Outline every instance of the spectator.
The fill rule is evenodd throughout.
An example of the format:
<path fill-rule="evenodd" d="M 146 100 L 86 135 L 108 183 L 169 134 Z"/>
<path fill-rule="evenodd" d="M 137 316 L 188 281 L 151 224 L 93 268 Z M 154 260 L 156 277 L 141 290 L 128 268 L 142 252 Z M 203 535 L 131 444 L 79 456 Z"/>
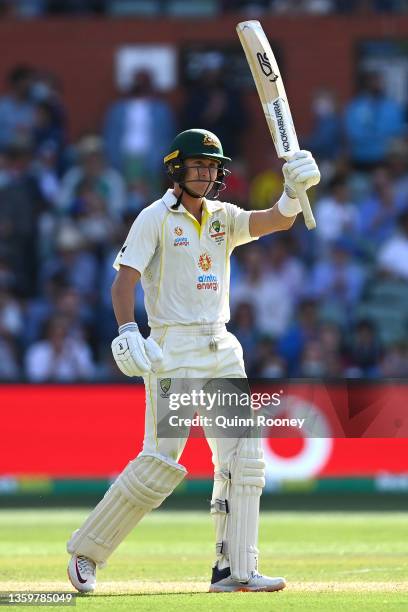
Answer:
<path fill-rule="evenodd" d="M 31 139 L 35 121 L 35 106 L 31 99 L 31 89 L 33 84 L 34 72 L 32 68 L 26 65 L 18 65 L 10 72 L 7 79 L 9 90 L 7 94 L 0 97 L 0 151 L 4 151 L 18 140 L 27 140 Z"/>
<path fill-rule="evenodd" d="M 89 347 L 83 341 L 70 337 L 65 319 L 60 317 L 49 320 L 44 339 L 32 345 L 27 351 L 25 362 L 26 375 L 31 382 L 66 382 L 78 380 L 91 380 L 96 372 Z"/>
<path fill-rule="evenodd" d="M 300 377 L 311 378 L 323 378 L 326 374 L 326 366 L 325 357 L 320 344 L 317 340 L 308 340 L 305 344 L 302 353 L 299 374 Z"/>
<path fill-rule="evenodd" d="M 408 205 L 408 142 L 402 139 L 396 139 L 391 144 L 388 152 L 386 164 L 395 193 L 396 205 L 401 209 Z"/>
<path fill-rule="evenodd" d="M 318 341 L 321 347 L 324 358 L 325 366 L 325 376 L 332 378 L 338 378 L 343 376 L 345 364 L 343 359 L 344 353 L 342 330 L 335 322 L 325 321 L 320 326 L 319 330 Z"/>
<path fill-rule="evenodd" d="M 388 97 L 384 90 L 382 74 L 377 71 L 365 71 L 360 78 L 361 88 L 357 96 L 348 103 L 345 112 L 345 131 L 351 159 L 356 170 L 368 171 L 380 164 L 384 163 L 390 144 L 394 138 L 399 137 L 404 133 L 403 116 L 402 110 L 398 103 Z"/>
<path fill-rule="evenodd" d="M 285 377 L 287 372 L 285 360 L 278 354 L 276 344 L 270 337 L 264 335 L 257 344 L 254 354 L 254 363 L 250 372 L 250 376 L 253 378 L 281 378 Z"/>
<path fill-rule="evenodd" d="M 408 374 L 408 354 L 406 342 L 397 342 L 388 347 L 385 351 L 379 365 L 379 376 L 386 378 L 407 378 Z"/>
<path fill-rule="evenodd" d="M 398 278 L 408 280 L 408 208 L 398 216 L 398 227 L 394 234 L 384 243 L 378 254 L 378 267 L 382 270 Z"/>
<path fill-rule="evenodd" d="M 298 306 L 295 319 L 289 327 L 285 334 L 283 334 L 278 343 L 278 352 L 288 365 L 288 376 L 294 376 L 299 370 L 301 357 L 307 342 L 318 338 L 319 328 L 318 303 L 314 300 L 309 298 L 303 300 Z"/>
<path fill-rule="evenodd" d="M 0 189 L 0 257 L 6 258 L 16 276 L 17 288 L 20 295 L 30 296 L 35 294 L 37 286 L 38 225 L 40 216 L 45 209 L 46 205 L 42 197 L 37 181 L 31 172 L 32 151 L 28 142 L 22 141 L 9 146 L 7 151 L 5 173 L 5 183 Z"/>
<path fill-rule="evenodd" d="M 39 153 L 46 147 L 53 150 L 57 158 L 57 168 L 62 167 L 62 160 L 64 141 L 64 134 L 63 127 L 60 123 L 60 119 L 56 117 L 56 111 L 53 105 L 47 101 L 41 101 L 36 107 L 33 135 L 35 152 Z"/>
<path fill-rule="evenodd" d="M 59 293 L 65 289 L 64 279 L 55 275 L 44 283 L 42 290 L 34 298 L 27 300 L 25 309 L 24 326 L 24 334 L 23 343 L 27 346 L 38 340 L 45 326 L 45 322 L 55 314 L 57 300 Z"/>
<path fill-rule="evenodd" d="M 270 336 L 276 337 L 285 332 L 290 319 L 293 307 L 293 302 L 288 289 L 283 281 L 268 274 L 265 265 L 265 255 L 261 247 L 253 246 L 245 252 L 245 267 L 242 282 L 237 286 L 231 288 L 231 303 L 233 307 L 240 302 L 249 301 L 253 305 L 257 322 L 260 332 Z"/>
<path fill-rule="evenodd" d="M 94 332 L 95 316 L 94 309 L 83 299 L 75 288 L 65 285 L 61 279 L 57 277 L 49 281 L 43 293 L 43 297 L 29 301 L 25 309 L 24 324 L 24 341 L 28 345 L 38 341 L 46 323 L 51 318 L 60 317 L 64 318 L 70 336 L 82 340 L 92 341 L 95 348 L 98 343 L 93 336 Z"/>
<path fill-rule="evenodd" d="M 313 121 L 313 129 L 311 133 L 304 143 L 304 148 L 311 150 L 317 159 L 323 162 L 327 161 L 334 162 L 342 150 L 343 142 L 342 120 L 337 107 L 337 103 L 333 92 L 326 89 L 321 89 L 315 93 L 312 103 Z"/>
<path fill-rule="evenodd" d="M 251 369 L 255 354 L 257 344 L 259 341 L 260 335 L 257 326 L 257 322 L 253 304 L 246 302 L 241 302 L 236 305 L 235 311 L 230 323 L 230 329 L 238 339 L 242 346 L 247 369 L 250 371 Z"/>
<path fill-rule="evenodd" d="M 42 267 L 41 274 L 43 283 L 54 277 L 63 279 L 64 284 L 75 288 L 84 299 L 91 303 L 95 301 L 97 297 L 98 273 L 98 262 L 94 253 L 88 248 L 85 240 L 76 226 L 69 222 L 65 222 L 61 226 L 58 232 L 56 240 L 56 251 L 55 256 L 51 259 L 46 261 Z"/>
<path fill-rule="evenodd" d="M 7 286 L 0 284 L 0 335 L 4 338 L 8 338 L 14 340 L 18 339 L 23 330 L 23 315 L 21 306 L 16 297 Z"/>
<path fill-rule="evenodd" d="M 378 364 L 383 352 L 383 350 L 374 325 L 370 320 L 365 319 L 358 322 L 351 340 L 349 351 L 351 362 L 348 369 L 346 371 L 346 375 L 356 377 L 363 377 L 374 378 L 379 375 Z"/>
<path fill-rule="evenodd" d="M 371 246 L 376 249 L 395 231 L 398 209 L 394 183 L 392 182 L 388 171 L 384 168 L 378 168 L 373 175 L 372 187 L 373 187 L 371 196 L 360 203 L 359 210 L 359 219 L 358 226 L 361 237 L 369 241 Z"/>
<path fill-rule="evenodd" d="M 129 214 L 133 216 L 133 219 L 139 214 L 149 201 L 150 185 L 141 176 L 140 178 L 129 181 L 127 185 L 127 191 L 125 209 L 125 214 Z"/>
<path fill-rule="evenodd" d="M 150 191 L 149 199 L 158 194 L 162 186 L 157 183 L 157 178 L 161 173 L 164 155 L 168 152 L 168 148 L 175 133 L 175 120 L 170 106 L 164 101 L 159 98 L 154 86 L 151 74 L 146 71 L 140 71 L 134 75 L 133 81 L 126 98 L 113 103 L 106 114 L 104 135 L 107 155 L 110 164 L 125 174 L 126 180 L 131 182 L 142 179 L 148 183 Z"/>
<path fill-rule="evenodd" d="M 95 192 L 90 185 L 84 184 L 78 195 L 76 206 L 75 217 L 77 221 L 76 225 L 82 235 L 93 252 L 101 259 L 106 249 L 115 237 L 117 226 L 113 220 L 109 218 L 105 202 L 101 195 Z"/>
<path fill-rule="evenodd" d="M 68 171 L 62 180 L 59 204 L 60 209 L 67 214 L 74 214 L 79 204 L 77 200 L 81 190 L 85 186 L 86 191 L 93 191 L 97 197 L 102 197 L 106 202 L 106 211 L 112 220 L 119 220 L 124 212 L 125 204 L 125 186 L 122 178 L 118 171 L 106 164 L 104 145 L 102 139 L 97 136 L 91 135 L 83 138 L 78 145 L 79 164 Z"/>
<path fill-rule="evenodd" d="M 53 142 L 57 149 L 60 157 L 60 171 L 63 167 L 64 161 L 64 152 L 62 149 L 66 144 L 66 122 L 67 124 L 66 112 L 62 97 L 62 89 L 60 81 L 57 76 L 50 72 L 42 70 L 36 70 L 34 81 L 32 88 L 32 97 L 39 109 L 37 115 L 35 136 L 37 144 L 40 146 L 45 143 Z"/>
<path fill-rule="evenodd" d="M 293 241 L 290 237 L 284 237 L 278 234 L 267 248 L 267 269 L 269 278 L 285 286 L 293 302 L 297 303 L 300 298 L 306 291 L 304 284 L 305 274 L 305 269 L 300 259 L 293 254 L 295 249 Z"/>
<path fill-rule="evenodd" d="M 234 158 L 239 157 L 242 149 L 242 136 L 247 124 L 247 114 L 244 108 L 241 93 L 229 85 L 225 78 L 226 65 L 222 53 L 214 52 L 207 54 L 200 73 L 187 93 L 185 103 L 181 114 L 184 129 L 188 129 L 198 124 L 201 128 L 209 130 L 217 135 L 223 144 L 223 148 L 227 156 Z"/>
<path fill-rule="evenodd" d="M 42 197 L 47 204 L 50 211 L 57 208 L 60 195 L 60 189 L 61 183 L 58 174 L 58 152 L 54 143 L 51 141 L 42 145 L 37 150 L 36 157 L 32 165 L 33 176 L 35 176 Z M 52 225 L 53 218 L 49 218 Z"/>
<path fill-rule="evenodd" d="M 316 220 L 317 226 L 316 231 L 317 235 L 321 242 L 323 247 L 328 246 L 333 242 L 346 235 L 350 238 L 354 237 L 358 222 L 358 212 L 356 206 L 350 201 L 346 179 L 341 176 L 335 176 L 330 182 L 327 196 L 323 196 L 316 204 L 315 208 L 316 212 Z"/>
<path fill-rule="evenodd" d="M 10 381 L 17 380 L 21 375 L 17 357 L 18 351 L 16 345 L 16 343 L 9 338 L 4 336 L 0 330 L 0 381 Z"/>
<path fill-rule="evenodd" d="M 329 253 L 329 258 L 324 257 L 316 263 L 312 271 L 309 285 L 311 294 L 317 299 L 327 301 L 337 305 L 340 304 L 346 309 L 354 306 L 359 298 L 363 287 L 364 278 L 364 273 L 360 265 L 352 259 L 352 251 L 346 239 L 336 241 L 333 244 Z"/>

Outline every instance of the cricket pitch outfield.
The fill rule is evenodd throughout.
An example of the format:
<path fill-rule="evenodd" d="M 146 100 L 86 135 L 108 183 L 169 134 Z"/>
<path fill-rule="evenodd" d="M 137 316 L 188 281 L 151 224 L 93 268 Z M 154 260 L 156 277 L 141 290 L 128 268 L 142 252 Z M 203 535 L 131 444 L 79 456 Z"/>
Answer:
<path fill-rule="evenodd" d="M 260 568 L 265 574 L 286 576 L 288 587 L 279 593 L 207 594 L 213 556 L 213 527 L 209 514 L 202 512 L 155 511 L 143 521 L 119 548 L 105 569 L 98 572 L 98 590 L 94 595 L 78 597 L 76 606 L 81 610 L 140 610 L 145 611 L 202 610 L 207 612 L 227 610 L 298 611 L 362 610 L 367 611 L 401 610 L 408 608 L 408 513 L 382 512 L 319 513 L 315 512 L 262 512 L 261 517 L 260 537 L 261 559 Z M 65 576 L 68 556 L 65 552 L 65 543 L 71 532 L 86 516 L 88 510 L 0 510 L 0 591 L 74 591 Z"/>

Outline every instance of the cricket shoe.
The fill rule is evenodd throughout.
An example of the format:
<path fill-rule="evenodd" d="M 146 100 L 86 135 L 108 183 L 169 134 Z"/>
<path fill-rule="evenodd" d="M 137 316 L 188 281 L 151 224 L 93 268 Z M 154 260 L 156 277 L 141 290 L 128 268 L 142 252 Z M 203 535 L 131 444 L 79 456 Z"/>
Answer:
<path fill-rule="evenodd" d="M 269 592 L 278 591 L 286 587 L 286 582 L 284 578 L 280 577 L 270 577 L 261 575 L 254 571 L 251 574 L 250 579 L 246 582 L 241 582 L 236 580 L 231 577 L 229 567 L 221 570 L 220 571 L 216 565 L 213 569 L 211 583 L 209 590 L 209 592 Z"/>
<path fill-rule="evenodd" d="M 81 555 L 73 555 L 67 567 L 68 576 L 73 586 L 80 592 L 94 592 L 96 585 L 96 564 L 90 559 Z"/>

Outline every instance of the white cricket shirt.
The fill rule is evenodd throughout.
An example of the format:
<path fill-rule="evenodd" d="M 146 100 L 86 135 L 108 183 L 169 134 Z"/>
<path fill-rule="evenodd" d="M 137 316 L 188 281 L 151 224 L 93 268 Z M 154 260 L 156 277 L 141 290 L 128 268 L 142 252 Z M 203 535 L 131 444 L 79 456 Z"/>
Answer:
<path fill-rule="evenodd" d="M 121 264 L 134 268 L 141 273 L 141 280 L 145 295 L 145 305 L 150 328 L 165 325 L 206 323 L 226 323 L 230 317 L 229 303 L 230 255 L 236 246 L 255 240 L 249 233 L 249 219 L 251 212 L 243 210 L 234 204 L 209 200 L 204 201 L 201 225 L 181 204 L 175 211 L 171 207 L 178 201 L 170 188 L 163 197 L 144 209 L 134 222 L 123 246 L 112 266 L 118 271 Z"/>

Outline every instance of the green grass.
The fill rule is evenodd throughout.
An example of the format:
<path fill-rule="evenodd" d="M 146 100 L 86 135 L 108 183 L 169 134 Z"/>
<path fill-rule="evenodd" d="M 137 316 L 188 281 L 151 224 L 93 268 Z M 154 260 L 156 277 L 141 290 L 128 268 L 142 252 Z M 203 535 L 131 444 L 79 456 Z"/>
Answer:
<path fill-rule="evenodd" d="M 171 611 L 180 609 L 213 611 L 218 610 L 275 611 L 298 610 L 397 610 L 408 609 L 408 515 L 401 513 L 343 513 L 263 512 L 260 533 L 261 569 L 265 574 L 286 576 L 288 588 L 278 593 L 206 594 L 213 556 L 213 531 L 209 515 L 198 512 L 184 512 L 156 511 L 145 519 L 119 548 L 105 569 L 98 572 L 99 589 L 96 594 L 79 598 L 77 608 L 85 610 L 115 610 Z M 66 578 L 66 562 L 65 543 L 72 530 L 86 517 L 86 510 L 2 510 L 0 514 L 0 590 L 72 590 Z"/>

